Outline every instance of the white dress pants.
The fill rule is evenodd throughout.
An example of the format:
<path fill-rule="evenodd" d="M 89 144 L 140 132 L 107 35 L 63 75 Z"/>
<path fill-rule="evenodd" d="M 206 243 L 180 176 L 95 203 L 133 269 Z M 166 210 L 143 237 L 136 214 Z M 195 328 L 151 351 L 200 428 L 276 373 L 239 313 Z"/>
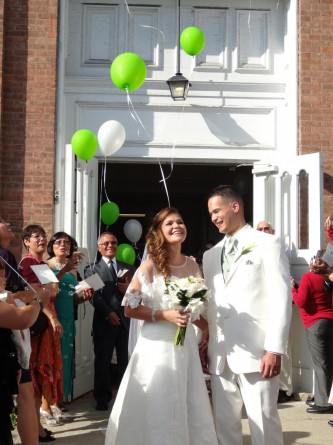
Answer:
<path fill-rule="evenodd" d="M 252 445 L 283 445 L 283 434 L 277 408 L 277 401 L 279 386 L 279 376 L 269 379 L 263 379 L 259 373 L 234 374 L 226 363 L 222 375 L 211 375 L 211 382 L 213 409 L 219 445 L 243 445 L 242 432 L 242 407 L 244 402 L 247 413 L 251 433 Z"/>

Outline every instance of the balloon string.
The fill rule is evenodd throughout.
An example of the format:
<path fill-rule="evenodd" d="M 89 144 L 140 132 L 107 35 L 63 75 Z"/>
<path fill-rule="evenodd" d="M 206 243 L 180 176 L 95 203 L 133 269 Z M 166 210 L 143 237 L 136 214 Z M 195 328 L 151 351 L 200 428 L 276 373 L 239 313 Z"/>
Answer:
<path fill-rule="evenodd" d="M 162 178 L 163 179 L 159 182 L 163 182 L 165 190 L 167 196 L 168 204 L 169 208 L 171 206 L 170 203 L 169 195 L 167 187 L 166 180 L 164 176 L 164 172 L 161 164 L 159 158 L 158 160 L 161 172 Z"/>
<path fill-rule="evenodd" d="M 191 65 L 189 75 L 189 80 L 190 80 L 194 71 L 194 69 L 196 65 L 196 60 L 194 56 L 193 56 L 191 61 Z"/>
<path fill-rule="evenodd" d="M 159 29 L 156 27 L 148 25 L 144 25 L 140 24 L 139 27 L 149 28 L 153 29 L 157 31 L 162 35 L 163 41 L 164 43 L 165 41 L 165 37 L 163 31 Z M 132 15 L 130 11 L 129 4 L 128 6 L 127 0 L 124 0 L 124 2 L 126 6 L 127 12 L 131 19 L 131 20 L 133 19 Z"/>
<path fill-rule="evenodd" d="M 135 121 L 136 122 L 142 127 L 149 139 L 152 139 L 151 136 L 146 128 L 142 122 L 137 112 L 136 111 L 134 106 L 131 100 L 129 93 L 128 88 L 126 88 L 127 98 L 128 105 L 130 112 L 131 115 Z"/>
<path fill-rule="evenodd" d="M 149 25 L 141 25 L 143 24 L 139 25 L 139 27 L 145 28 L 149 28 L 157 31 L 162 35 L 162 39 L 164 43 L 165 41 L 165 37 L 163 31 L 159 29 L 156 27 Z"/>
<path fill-rule="evenodd" d="M 132 16 L 128 5 L 127 0 L 124 0 L 127 10 L 128 13 L 131 18 L 132 18 Z"/>
<path fill-rule="evenodd" d="M 170 161 L 170 171 L 169 175 L 164 179 L 167 180 L 171 177 L 173 171 L 174 163 L 174 154 L 176 146 L 176 141 L 177 135 L 174 140 L 171 152 Z M 178 121 L 178 129 L 182 127 L 183 119 L 184 116 L 183 115 L 185 109 L 185 105 L 183 105 L 182 108 L 179 120 Z M 179 130 L 174 133 L 177 134 L 175 135 L 180 134 Z M 162 181 L 163 180 L 159 181 L 162 182 Z"/>
<path fill-rule="evenodd" d="M 107 193 L 106 184 L 106 157 L 105 155 L 104 166 L 103 178 L 104 182 L 104 191 L 107 201 L 110 202 L 110 200 Z"/>
<path fill-rule="evenodd" d="M 250 8 L 248 16 L 248 28 L 250 36 L 250 40 L 252 43 L 252 39 L 251 24 L 251 14 L 252 4 L 252 0 L 250 0 Z"/>
<path fill-rule="evenodd" d="M 100 195 L 99 199 L 100 199 L 99 207 L 100 211 L 99 220 L 98 234 L 98 238 L 100 237 L 101 233 L 101 221 L 102 223 L 101 212 L 102 200 L 103 176 L 104 172 L 103 171 L 101 176 L 100 191 Z M 94 265 L 95 265 L 97 258 L 97 253 L 96 253 L 94 261 Z M 91 272 L 93 271 L 91 263 L 90 264 L 90 268 Z M 102 170 L 104 167 L 105 166 L 102 166 Z"/>
<path fill-rule="evenodd" d="M 149 133 L 145 126 L 143 124 L 137 112 L 136 111 L 129 94 L 128 88 L 126 88 L 128 106 L 130 111 L 131 116 L 132 116 L 135 121 L 136 122 L 141 125 L 141 126 L 146 133 L 149 139 L 151 140 L 152 138 Z M 170 202 L 169 195 L 163 169 L 159 158 L 158 157 L 158 161 L 162 177 L 161 181 L 159 182 L 163 182 L 167 197 L 168 202 L 170 208 Z"/>
<path fill-rule="evenodd" d="M 172 148 L 171 152 L 170 163 L 171 169 L 169 175 L 164 179 L 167 180 L 171 177 L 173 170 L 174 163 L 173 165 L 174 158 L 174 154 L 176 143 L 176 137 L 175 139 Z M 195 57 L 192 57 L 191 65 L 189 75 L 189 81 L 191 78 L 192 74 L 193 74 L 196 63 L 195 61 Z M 185 106 L 183 105 L 180 118 L 178 121 L 178 128 L 181 128 L 182 126 L 183 119 L 183 115 L 185 108 Z M 179 134 L 178 130 L 175 134 Z"/>

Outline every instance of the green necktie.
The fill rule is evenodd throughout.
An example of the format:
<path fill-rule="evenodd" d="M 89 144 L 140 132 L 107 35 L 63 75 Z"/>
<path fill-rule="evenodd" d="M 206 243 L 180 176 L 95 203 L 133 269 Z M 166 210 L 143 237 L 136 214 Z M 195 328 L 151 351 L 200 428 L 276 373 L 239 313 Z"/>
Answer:
<path fill-rule="evenodd" d="M 235 255 L 237 251 L 237 246 L 238 242 L 236 238 L 232 237 L 229 237 L 226 241 L 225 245 L 224 246 L 222 258 L 222 271 L 225 282 L 227 280 L 230 269 L 234 260 Z"/>

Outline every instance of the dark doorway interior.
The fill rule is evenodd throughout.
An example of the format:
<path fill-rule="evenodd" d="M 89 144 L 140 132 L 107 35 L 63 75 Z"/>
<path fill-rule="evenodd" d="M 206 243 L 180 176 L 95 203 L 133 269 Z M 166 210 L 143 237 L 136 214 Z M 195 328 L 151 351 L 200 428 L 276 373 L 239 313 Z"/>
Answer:
<path fill-rule="evenodd" d="M 253 192 L 251 167 L 240 167 L 220 165 L 178 164 L 173 167 L 171 175 L 167 181 L 167 186 L 171 206 L 177 207 L 184 219 L 188 229 L 188 237 L 184 244 L 184 254 L 195 255 L 204 246 L 207 240 L 219 241 L 221 236 L 211 222 L 207 210 L 207 195 L 211 189 L 220 184 L 231 184 L 237 187 L 243 196 L 245 204 L 245 212 L 247 221 L 252 223 Z M 143 229 L 143 234 L 137 246 L 142 250 L 144 243 L 146 230 L 150 223 L 152 217 L 160 210 L 168 205 L 167 195 L 161 177 L 161 172 L 158 164 L 110 163 L 106 165 L 105 188 L 109 199 L 117 204 L 120 209 L 120 214 L 145 214 L 145 217 L 132 217 L 141 222 Z M 124 224 L 130 217 L 120 217 L 110 228 L 116 235 L 120 243 L 131 243 L 126 239 L 123 229 Z M 100 179 L 102 174 L 102 195 L 102 203 L 107 201 L 104 189 L 103 170 L 105 165 L 100 163 L 99 170 Z M 170 166 L 163 166 L 165 178 L 170 175 Z M 102 223 L 101 232 L 107 228 Z"/>

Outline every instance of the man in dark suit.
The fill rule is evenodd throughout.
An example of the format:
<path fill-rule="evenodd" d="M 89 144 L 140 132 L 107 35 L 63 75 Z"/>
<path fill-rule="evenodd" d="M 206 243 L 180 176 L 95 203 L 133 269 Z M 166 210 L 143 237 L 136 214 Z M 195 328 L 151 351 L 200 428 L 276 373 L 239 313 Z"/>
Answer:
<path fill-rule="evenodd" d="M 105 232 L 100 235 L 98 242 L 98 250 L 102 256 L 100 260 L 94 265 L 88 266 L 85 270 L 85 278 L 97 273 L 104 283 L 104 287 L 95 293 L 92 302 L 95 309 L 93 319 L 93 335 L 95 362 L 94 363 L 94 389 L 93 394 L 96 401 L 96 410 L 108 410 L 108 404 L 112 398 L 112 387 L 114 384 L 111 374 L 110 369 L 114 348 L 116 349 L 118 374 L 121 379 L 128 363 L 128 347 L 129 319 L 124 316 L 124 309 L 121 304 L 122 300 L 134 271 L 132 266 L 123 262 L 115 260 L 118 244 L 117 239 L 113 233 Z M 127 269 L 130 273 L 126 273 L 126 278 L 120 277 Z"/>

